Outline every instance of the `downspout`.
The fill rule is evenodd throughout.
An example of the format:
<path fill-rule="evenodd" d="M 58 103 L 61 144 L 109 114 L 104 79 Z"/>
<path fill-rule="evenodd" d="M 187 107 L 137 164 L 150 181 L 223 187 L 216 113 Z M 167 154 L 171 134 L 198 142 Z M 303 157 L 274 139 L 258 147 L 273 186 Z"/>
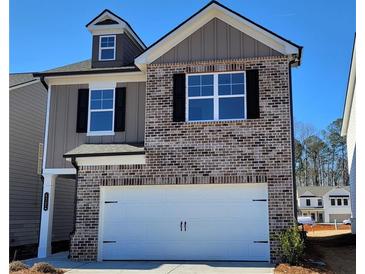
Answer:
<path fill-rule="evenodd" d="M 71 244 L 71 239 L 74 234 L 75 234 L 76 228 L 76 218 L 77 202 L 77 198 L 78 182 L 78 178 L 79 168 L 76 161 L 75 157 L 72 157 L 71 160 L 71 164 L 75 167 L 76 171 L 75 187 L 74 200 L 74 209 L 73 224 L 73 228 L 71 232 L 70 233 L 70 245 L 68 258 L 70 258 Z"/>
<path fill-rule="evenodd" d="M 48 90 L 48 86 L 45 80 L 44 81 L 44 76 L 42 76 L 41 75 L 40 80 L 42 84 L 45 88 L 47 90 Z"/>
<path fill-rule="evenodd" d="M 296 59 L 289 61 L 289 83 L 290 103 L 290 110 L 291 116 L 290 114 L 291 124 L 291 132 L 292 152 L 292 164 L 293 184 L 293 191 L 294 211 L 294 215 L 296 221 L 297 219 L 297 202 L 296 195 L 297 189 L 296 185 L 295 166 L 295 147 L 294 128 L 293 109 L 293 105 L 292 84 L 292 75 L 291 71 L 292 67 L 292 64 L 296 62 Z"/>

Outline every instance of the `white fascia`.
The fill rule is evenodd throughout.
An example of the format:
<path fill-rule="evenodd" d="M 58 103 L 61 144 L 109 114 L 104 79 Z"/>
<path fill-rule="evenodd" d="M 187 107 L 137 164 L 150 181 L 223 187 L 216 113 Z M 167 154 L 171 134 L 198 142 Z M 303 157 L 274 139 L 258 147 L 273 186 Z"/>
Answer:
<path fill-rule="evenodd" d="M 343 116 L 343 119 L 341 131 L 341 136 L 345 136 L 347 135 L 348 125 L 350 119 L 350 115 L 354 97 L 355 84 L 356 80 L 356 48 L 354 47 L 349 77 L 347 90 L 346 94 L 345 105 Z"/>
<path fill-rule="evenodd" d="M 143 154 L 140 154 L 136 155 L 124 155 L 104 156 L 82 157 L 75 157 L 76 162 L 78 166 L 89 166 L 110 165 L 122 165 L 141 164 L 145 164 L 145 155 Z M 71 161 L 71 157 L 66 160 Z"/>
<path fill-rule="evenodd" d="M 257 26 L 254 24 L 235 14 L 214 3 L 199 13 L 166 37 L 135 59 L 135 63 L 141 70 L 145 70 L 145 65 L 151 63 L 192 34 L 207 23 L 214 18 L 217 18 L 223 21 L 242 32 L 250 36 L 277 51 L 285 55 L 299 54 L 299 49 L 286 41 Z"/>

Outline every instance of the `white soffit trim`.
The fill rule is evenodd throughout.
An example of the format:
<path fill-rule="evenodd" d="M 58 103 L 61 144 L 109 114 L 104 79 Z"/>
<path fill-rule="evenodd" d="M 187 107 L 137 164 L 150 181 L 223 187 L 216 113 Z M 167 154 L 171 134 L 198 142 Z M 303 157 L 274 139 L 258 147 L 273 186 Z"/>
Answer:
<path fill-rule="evenodd" d="M 145 64 L 149 64 L 178 44 L 214 18 L 217 18 L 223 21 L 242 32 L 252 37 L 279 52 L 285 55 L 295 54 L 299 54 L 299 49 L 293 45 L 241 17 L 222 7 L 214 3 L 213 3 L 196 15 L 170 34 L 135 59 L 135 64 L 141 69 L 143 69 Z"/>
<path fill-rule="evenodd" d="M 147 82 L 147 77 L 145 73 L 139 71 L 137 72 L 129 72 L 102 74 L 77 75 L 53 76 L 47 76 L 45 79 L 48 85 L 58 85 L 81 84 L 87 84 L 91 82 Z"/>
<path fill-rule="evenodd" d="M 345 102 L 345 106 L 343 116 L 343 121 L 341 131 L 341 136 L 345 136 L 347 135 L 348 125 L 350 117 L 351 110 L 354 99 L 355 88 L 356 80 L 356 49 L 354 45 L 354 47 L 350 71 L 347 89 Z"/>
<path fill-rule="evenodd" d="M 74 157 L 76 158 L 76 162 L 78 166 L 89 166 L 110 165 L 122 165 L 141 164 L 145 164 L 145 155 L 141 154 L 142 155 L 126 155 L 106 156 L 84 157 Z M 71 161 L 71 158 L 67 158 L 68 161 Z"/>

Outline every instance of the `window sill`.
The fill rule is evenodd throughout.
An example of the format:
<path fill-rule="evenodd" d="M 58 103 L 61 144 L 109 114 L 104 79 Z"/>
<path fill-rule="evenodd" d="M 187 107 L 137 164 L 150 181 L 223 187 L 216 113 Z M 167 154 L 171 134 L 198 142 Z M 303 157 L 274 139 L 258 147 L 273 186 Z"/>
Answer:
<path fill-rule="evenodd" d="M 249 120 L 245 118 L 241 118 L 239 119 L 233 119 L 217 120 L 198 120 L 194 121 L 196 120 L 191 121 L 189 120 L 184 122 L 189 123 L 219 123 L 236 122 Z"/>
<path fill-rule="evenodd" d="M 111 136 L 115 135 L 115 132 L 89 132 L 88 131 L 87 136 Z"/>

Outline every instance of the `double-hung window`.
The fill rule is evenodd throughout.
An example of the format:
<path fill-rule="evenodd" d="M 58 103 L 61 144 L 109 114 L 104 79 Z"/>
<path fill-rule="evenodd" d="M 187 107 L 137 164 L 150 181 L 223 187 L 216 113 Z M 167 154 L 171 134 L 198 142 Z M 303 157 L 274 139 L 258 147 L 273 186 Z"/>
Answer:
<path fill-rule="evenodd" d="M 99 60 L 102 61 L 115 60 L 116 37 L 115 35 L 114 35 L 110 35 L 106 36 L 100 36 L 99 45 Z"/>
<path fill-rule="evenodd" d="M 240 120 L 246 118 L 246 99 L 245 76 L 245 72 L 233 72 L 231 73 L 192 74 L 187 76 L 187 95 L 186 102 L 187 106 L 186 117 L 186 121 L 208 121 L 231 120 Z"/>
<path fill-rule="evenodd" d="M 114 97 L 115 89 L 96 89 L 90 91 L 89 114 L 89 135 L 106 135 L 114 133 Z"/>

